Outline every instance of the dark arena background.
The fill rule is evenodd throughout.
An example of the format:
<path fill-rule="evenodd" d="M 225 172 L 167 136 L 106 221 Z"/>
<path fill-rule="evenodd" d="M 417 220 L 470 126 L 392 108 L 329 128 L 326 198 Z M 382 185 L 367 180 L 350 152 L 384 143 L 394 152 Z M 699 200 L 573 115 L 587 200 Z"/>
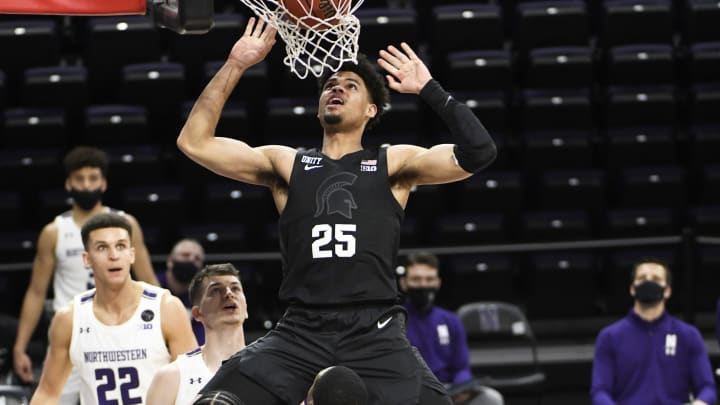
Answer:
<path fill-rule="evenodd" d="M 437 304 L 452 310 L 472 302 L 501 301 L 517 305 L 527 317 L 527 332 L 490 340 L 468 330 L 473 373 L 496 383 L 507 404 L 588 404 L 594 341 L 600 329 L 624 316 L 632 304 L 628 291 L 631 265 L 642 256 L 658 257 L 668 262 L 674 274 L 669 312 L 700 328 L 715 369 L 720 365 L 720 353 L 715 335 L 715 311 L 720 289 L 720 4 L 715 0 L 576 0 L 532 1 L 366 0 L 356 14 L 361 21 L 360 51 L 375 59 L 380 48 L 405 41 L 418 50 L 436 79 L 475 111 L 498 143 L 499 158 L 490 168 L 465 181 L 453 185 L 419 187 L 408 203 L 400 253 L 423 249 L 440 255 L 443 283 Z M 96 145 L 110 154 L 109 188 L 102 202 L 134 214 L 141 223 L 156 272 L 163 271 L 172 244 L 181 237 L 199 238 L 208 253 L 207 263 L 231 261 L 241 270 L 251 316 L 245 327 L 250 340 L 261 335 L 283 314 L 284 306 L 275 299 L 281 276 L 274 205 L 268 190 L 223 179 L 187 159 L 174 143 L 193 102 L 241 34 L 250 12 L 240 1 L 214 0 L 213 26 L 206 34 L 182 35 L 157 25 L 158 15 L 97 17 L 0 15 L 0 305 L 3 316 L 17 318 L 28 283 L 38 232 L 68 206 L 61 157 L 75 145 Z M 241 139 L 252 145 L 279 144 L 308 148 L 320 146 L 315 80 L 298 80 L 282 62 L 284 47 L 278 43 L 267 60 L 247 71 L 224 111 L 216 134 Z M 407 143 L 429 146 L 447 139 L 441 125 L 416 97 L 393 93 L 389 113 L 365 137 L 364 146 Z M 11 352 L 15 331 L 3 326 L 0 344 L 0 384 L 13 384 Z M 36 367 L 41 364 L 47 342 L 47 318 L 36 331 L 31 347 Z"/>

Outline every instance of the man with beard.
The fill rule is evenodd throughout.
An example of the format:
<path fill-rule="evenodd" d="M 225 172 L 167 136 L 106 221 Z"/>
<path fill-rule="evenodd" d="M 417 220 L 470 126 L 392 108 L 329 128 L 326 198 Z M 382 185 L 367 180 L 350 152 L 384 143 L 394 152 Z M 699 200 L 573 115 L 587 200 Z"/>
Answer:
<path fill-rule="evenodd" d="M 603 329 L 597 339 L 593 364 L 591 394 L 593 405 L 631 404 L 636 405 L 673 405 L 689 403 L 696 405 L 716 404 L 716 389 L 708 355 L 702 337 L 697 328 L 666 313 L 665 302 L 671 295 L 671 274 L 667 266 L 658 260 L 650 259 L 639 262 L 633 269 L 630 293 L 634 300 L 634 305 L 625 318 Z"/>
<path fill-rule="evenodd" d="M 70 303 L 73 296 L 94 287 L 93 272 L 83 264 L 82 256 L 84 249 L 80 230 L 87 220 L 95 214 L 116 211 L 102 204 L 102 196 L 107 188 L 108 157 L 105 152 L 96 148 L 80 146 L 73 149 L 65 156 L 63 162 L 66 175 L 65 188 L 72 199 L 72 209 L 59 215 L 42 229 L 38 239 L 36 253 L 33 264 L 30 283 L 23 300 L 17 333 L 13 350 L 14 368 L 21 381 L 25 383 L 34 383 L 32 362 L 27 352 L 27 347 L 42 314 L 49 283 L 52 279 L 54 296 L 52 309 L 56 311 Z M 124 214 L 132 226 L 133 232 L 132 244 L 136 253 L 136 259 L 133 268 L 136 278 L 154 285 L 158 284 L 143 237 L 141 229 L 136 219 L 128 214 Z M 66 386 L 61 404 L 75 405 L 78 401 L 79 381 L 73 373 Z"/>
<path fill-rule="evenodd" d="M 471 110 L 442 89 L 423 62 L 406 43 L 381 50 L 376 64 L 359 54 L 357 63 L 346 63 L 336 72 L 328 72 L 319 80 L 318 117 L 322 130 L 322 148 L 301 151 L 282 145 L 251 146 L 240 140 L 215 133 L 222 109 L 244 72 L 267 56 L 275 42 L 276 30 L 251 17 L 243 35 L 234 45 L 227 60 L 199 96 L 177 140 L 178 147 L 193 160 L 220 175 L 239 181 L 268 187 L 279 215 L 279 236 L 284 274 L 278 297 L 289 307 L 274 329 L 226 361 L 200 393 L 209 395 L 214 391 L 230 391 L 246 405 L 296 404 L 303 400 L 318 371 L 333 365 L 343 365 L 356 371 L 366 384 L 370 405 L 431 405 L 451 404 L 447 393 L 404 336 L 405 311 L 397 304 L 395 268 L 404 208 L 415 185 L 448 183 L 465 179 L 492 163 L 497 153 L 493 140 Z M 389 102 L 388 86 L 398 92 L 419 95 L 447 125 L 452 142 L 427 148 L 411 145 L 365 148 L 362 141 L 365 130 L 377 122 Z M 378 64 L 389 73 L 384 79 L 377 70 Z"/>

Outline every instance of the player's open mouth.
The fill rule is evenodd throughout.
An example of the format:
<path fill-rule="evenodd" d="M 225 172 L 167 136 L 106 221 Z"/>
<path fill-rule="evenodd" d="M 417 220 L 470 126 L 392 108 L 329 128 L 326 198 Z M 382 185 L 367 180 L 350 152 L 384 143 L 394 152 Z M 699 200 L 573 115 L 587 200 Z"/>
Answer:
<path fill-rule="evenodd" d="M 332 97 L 328 102 L 328 105 L 344 105 L 344 101 L 340 98 L 336 97 Z"/>
<path fill-rule="evenodd" d="M 235 304 L 228 304 L 223 307 L 224 310 L 234 310 L 238 308 L 239 307 Z"/>
<path fill-rule="evenodd" d="M 118 267 L 114 268 L 110 268 L 109 271 L 112 272 L 118 272 L 122 271 L 122 268 Z"/>

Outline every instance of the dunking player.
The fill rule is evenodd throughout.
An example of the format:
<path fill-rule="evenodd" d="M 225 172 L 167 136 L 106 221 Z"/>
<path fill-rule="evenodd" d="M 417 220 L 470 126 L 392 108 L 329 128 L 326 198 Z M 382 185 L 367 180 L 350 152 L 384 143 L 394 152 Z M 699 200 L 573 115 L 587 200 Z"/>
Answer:
<path fill-rule="evenodd" d="M 378 121 L 389 96 L 382 77 L 364 57 L 357 66 L 351 63 L 320 79 L 319 120 L 324 130 L 322 149 L 300 152 L 285 146 L 270 145 L 253 148 L 244 142 L 214 135 L 222 108 L 245 70 L 265 57 L 275 42 L 275 29 L 251 18 L 243 36 L 236 42 L 226 62 L 198 98 L 178 139 L 179 148 L 195 161 L 220 175 L 270 188 L 278 211 L 284 276 L 278 296 L 290 305 L 274 330 L 226 361 L 200 395 L 213 395 L 213 391 L 231 392 L 246 405 L 299 404 L 317 372 L 331 365 L 344 365 L 355 370 L 366 382 L 371 404 L 451 404 L 446 393 L 405 337 L 403 308 L 394 305 L 397 297 L 393 263 L 397 253 L 403 209 L 413 186 L 463 180 L 492 162 L 497 152 L 490 136 L 470 110 L 443 90 L 411 48 L 404 43 L 401 50 L 393 46 L 380 52 L 379 64 L 388 72 L 389 87 L 399 92 L 417 94 L 444 119 L 456 143 L 424 148 L 405 144 L 376 149 L 364 149 L 361 142 L 364 130 Z"/>

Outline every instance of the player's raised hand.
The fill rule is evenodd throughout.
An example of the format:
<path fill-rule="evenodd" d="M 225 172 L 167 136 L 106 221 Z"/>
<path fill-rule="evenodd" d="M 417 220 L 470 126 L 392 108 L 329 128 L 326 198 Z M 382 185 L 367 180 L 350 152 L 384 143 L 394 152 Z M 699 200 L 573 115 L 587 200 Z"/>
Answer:
<path fill-rule="evenodd" d="M 241 38 L 236 42 L 231 51 L 228 60 L 243 68 L 247 68 L 263 60 L 269 52 L 276 41 L 276 29 L 271 26 L 264 21 L 255 17 L 251 17 L 248 21 L 245 31 Z"/>
<path fill-rule="evenodd" d="M 432 77 L 427 67 L 407 43 L 403 42 L 401 45 L 401 50 L 392 45 L 388 46 L 387 50 L 381 50 L 379 54 L 378 64 L 389 73 L 386 77 L 390 88 L 401 93 L 408 93 L 419 94 L 421 90 Z"/>

